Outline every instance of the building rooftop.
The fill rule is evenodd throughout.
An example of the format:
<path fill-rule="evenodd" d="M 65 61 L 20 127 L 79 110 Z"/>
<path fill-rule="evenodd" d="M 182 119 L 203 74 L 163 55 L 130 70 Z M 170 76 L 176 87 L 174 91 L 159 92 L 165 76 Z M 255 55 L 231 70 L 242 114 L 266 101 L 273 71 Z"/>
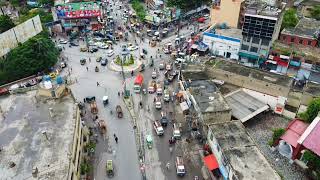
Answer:
<path fill-rule="evenodd" d="M 270 72 L 261 71 L 261 70 L 249 67 L 234 63 L 222 60 L 214 67 L 216 68 L 233 73 L 240 75 L 245 76 L 259 80 L 265 81 L 271 83 L 283 86 L 288 87 L 291 85 L 292 81 L 293 80 L 289 77 L 272 73 Z"/>
<path fill-rule="evenodd" d="M 317 116 L 308 127 L 304 132 L 300 138 L 299 137 L 298 143 L 302 144 L 305 147 L 313 152 L 319 156 L 320 156 L 320 138 L 319 140 L 320 132 L 320 117 Z"/>
<path fill-rule="evenodd" d="M 229 111 L 230 109 L 229 105 L 226 102 L 223 97 L 214 83 L 214 82 L 207 80 L 191 80 L 193 81 L 189 82 L 190 92 L 194 97 L 202 113 L 213 112 L 225 111 Z"/>
<path fill-rule="evenodd" d="M 1 179 L 27 179 L 32 177 L 32 168 L 38 168 L 38 179 L 54 180 L 59 179 L 67 179 L 69 167 L 69 154 L 71 154 L 75 124 L 75 118 L 73 118 L 75 105 L 73 99 L 69 96 L 57 101 L 51 100 L 43 100 L 39 98 L 35 98 L 35 92 L 31 91 L 26 94 L 20 95 L 11 95 L 5 98 L 0 99 L 0 104 L 2 108 L 3 116 L 0 116 L 0 142 L 2 149 L 0 156 L 0 169 Z M 49 108 L 52 108 L 54 117 L 50 117 Z"/>
<path fill-rule="evenodd" d="M 185 66 L 182 71 L 182 76 L 184 80 L 190 80 L 188 79 L 197 80 L 205 80 L 210 79 L 208 75 L 206 74 L 205 67 L 203 64 L 189 64 Z"/>
<path fill-rule="evenodd" d="M 281 179 L 277 173 L 273 169 L 252 140 L 245 130 L 245 128 L 240 121 L 232 121 L 228 122 L 208 125 L 212 131 L 219 144 L 224 155 L 232 167 L 233 171 L 239 180 L 248 180 L 265 179 L 268 177 L 267 179 L 279 180 Z"/>
<path fill-rule="evenodd" d="M 249 15 L 258 16 L 264 16 L 271 17 L 275 19 L 277 19 L 281 14 L 285 7 L 285 4 L 282 3 L 280 4 L 274 1 L 274 2 L 267 3 L 263 1 L 247 0 L 249 1 L 245 1 L 245 14 Z"/>
<path fill-rule="evenodd" d="M 315 36 L 319 33 L 320 29 L 320 21 L 314 20 L 316 19 L 306 18 L 302 18 L 295 27 L 296 28 L 284 29 L 283 29 L 281 33 L 284 34 L 298 36 L 308 38 L 315 38 Z"/>
<path fill-rule="evenodd" d="M 233 116 L 242 122 L 244 122 L 252 118 L 260 113 L 269 109 L 269 106 L 252 96 L 243 91 L 243 90 L 240 89 L 236 91 L 229 94 L 225 96 L 225 99 L 231 108 L 232 110 L 232 116 Z"/>
<path fill-rule="evenodd" d="M 304 91 L 311 94 L 316 97 L 320 97 L 320 83 L 308 82 L 306 86 L 304 87 Z"/>
<path fill-rule="evenodd" d="M 240 39 L 242 39 L 242 31 L 243 30 L 234 28 L 230 28 L 228 29 L 216 29 L 216 34 L 229 37 Z"/>

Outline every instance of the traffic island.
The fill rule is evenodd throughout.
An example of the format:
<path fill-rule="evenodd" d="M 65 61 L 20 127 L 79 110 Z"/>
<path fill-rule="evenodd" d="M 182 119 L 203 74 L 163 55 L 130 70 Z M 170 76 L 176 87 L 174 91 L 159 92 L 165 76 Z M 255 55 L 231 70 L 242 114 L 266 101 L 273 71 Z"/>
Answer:
<path fill-rule="evenodd" d="M 141 64 L 143 64 L 142 61 L 137 59 L 138 60 L 130 60 L 127 62 L 123 62 L 123 70 L 125 73 L 133 71 L 135 71 L 140 68 Z M 108 67 L 109 67 L 110 70 L 120 72 L 122 71 L 121 60 L 118 59 L 120 58 L 115 58 L 117 59 L 112 60 Z M 129 59 L 131 59 L 130 57 Z"/>

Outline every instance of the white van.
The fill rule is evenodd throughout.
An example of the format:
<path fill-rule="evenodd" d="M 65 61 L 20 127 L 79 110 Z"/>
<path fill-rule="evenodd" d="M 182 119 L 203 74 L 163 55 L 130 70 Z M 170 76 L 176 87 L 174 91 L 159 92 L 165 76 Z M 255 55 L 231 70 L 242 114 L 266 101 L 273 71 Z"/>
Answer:
<path fill-rule="evenodd" d="M 173 126 L 173 137 L 176 139 L 181 139 L 181 135 L 180 128 L 179 129 L 178 124 L 174 123 Z"/>
<path fill-rule="evenodd" d="M 177 155 L 175 164 L 176 168 L 176 172 L 178 176 L 183 176 L 187 173 L 186 172 L 184 164 L 183 159 L 181 156 L 178 156 Z"/>
<path fill-rule="evenodd" d="M 175 65 L 176 64 L 184 63 L 185 61 L 185 59 L 179 58 L 178 57 L 175 61 Z"/>

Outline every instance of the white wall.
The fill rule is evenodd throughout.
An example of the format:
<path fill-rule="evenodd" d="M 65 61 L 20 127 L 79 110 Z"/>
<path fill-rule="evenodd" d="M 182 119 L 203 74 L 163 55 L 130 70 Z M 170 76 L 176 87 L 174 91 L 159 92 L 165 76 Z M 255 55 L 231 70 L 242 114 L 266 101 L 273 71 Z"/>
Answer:
<path fill-rule="evenodd" d="M 42 31 L 42 26 L 39 15 L 38 15 L 34 17 L 21 24 L 20 24 L 13 28 L 1 34 L 0 35 L 0 57 L 1 57 L 7 54 L 12 49 L 13 49 L 18 46 L 18 43 L 23 43 L 29 39 L 33 37 Z"/>
<path fill-rule="evenodd" d="M 238 57 L 238 53 L 240 49 L 240 42 L 237 42 L 219 38 L 207 36 L 208 35 L 204 35 L 203 40 L 203 42 L 209 46 L 209 49 L 213 51 L 213 53 L 217 55 L 226 57 L 228 51 L 229 52 L 231 53 L 230 59 L 234 59 L 238 60 L 239 56 Z"/>

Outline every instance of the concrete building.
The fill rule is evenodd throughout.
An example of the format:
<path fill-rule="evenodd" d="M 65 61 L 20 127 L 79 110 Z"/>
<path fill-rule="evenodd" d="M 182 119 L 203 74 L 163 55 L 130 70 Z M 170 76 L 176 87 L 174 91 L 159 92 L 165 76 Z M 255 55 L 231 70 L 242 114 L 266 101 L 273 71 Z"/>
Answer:
<path fill-rule="evenodd" d="M 98 17 L 102 18 L 102 12 L 100 4 L 102 2 L 95 2 L 92 1 L 88 2 L 78 2 L 61 4 L 57 4 L 55 8 L 53 10 L 54 16 L 52 16 L 58 18 L 53 21 L 61 20 L 63 29 L 66 31 L 75 30 L 81 30 L 85 28 L 95 30 L 102 28 L 102 24 L 99 23 L 98 18 Z"/>
<path fill-rule="evenodd" d="M 312 19 L 306 18 L 302 18 L 296 26 L 295 28 L 289 29 L 283 29 L 280 36 L 280 41 L 287 44 L 300 44 L 304 46 L 316 47 L 318 46 L 318 42 L 320 39 L 320 21 L 319 21 Z"/>
<path fill-rule="evenodd" d="M 225 23 L 230 27 L 235 28 L 239 28 L 241 27 L 242 17 L 242 12 L 244 9 L 243 5 L 244 5 L 243 0 L 215 0 L 212 5 L 210 13 L 211 19 L 211 23 L 212 25 Z"/>
<path fill-rule="evenodd" d="M 241 43 L 241 37 L 242 39 L 241 30 L 239 29 L 233 29 L 235 28 L 227 29 L 219 29 L 217 28 L 210 31 L 206 32 L 203 33 L 203 42 L 207 45 L 209 46 L 209 50 L 210 50 L 212 54 L 230 59 L 238 60 L 239 56 L 238 55 L 240 49 Z"/>
<path fill-rule="evenodd" d="M 64 97 L 58 101 L 43 99 L 35 96 L 35 90 L 22 95 L 12 95 L 0 101 L 1 108 L 0 125 L 0 136 L 1 148 L 0 169 L 1 179 L 44 179 L 51 180 L 60 179 L 75 180 L 80 179 L 80 165 L 83 160 L 83 147 L 88 141 L 88 132 L 81 122 L 79 110 L 71 96 Z"/>
<path fill-rule="evenodd" d="M 242 28 L 242 35 L 243 35 L 241 47 L 239 54 L 241 62 L 248 66 L 259 66 L 260 62 L 267 58 L 270 48 L 273 42 L 278 38 L 282 22 L 283 15 L 285 4 L 275 7 L 263 2 L 249 1 L 246 4 L 246 8 L 244 14 L 244 22 Z"/>
<path fill-rule="evenodd" d="M 224 179 L 228 179 L 232 180 L 237 179 L 242 180 L 250 180 L 265 179 L 280 180 L 280 177 L 268 162 L 250 137 L 245 130 L 245 128 L 240 121 L 232 121 L 228 122 L 220 123 L 208 125 L 209 130 L 207 136 L 207 142 L 215 157 L 218 163 L 218 170 L 222 175 Z"/>

